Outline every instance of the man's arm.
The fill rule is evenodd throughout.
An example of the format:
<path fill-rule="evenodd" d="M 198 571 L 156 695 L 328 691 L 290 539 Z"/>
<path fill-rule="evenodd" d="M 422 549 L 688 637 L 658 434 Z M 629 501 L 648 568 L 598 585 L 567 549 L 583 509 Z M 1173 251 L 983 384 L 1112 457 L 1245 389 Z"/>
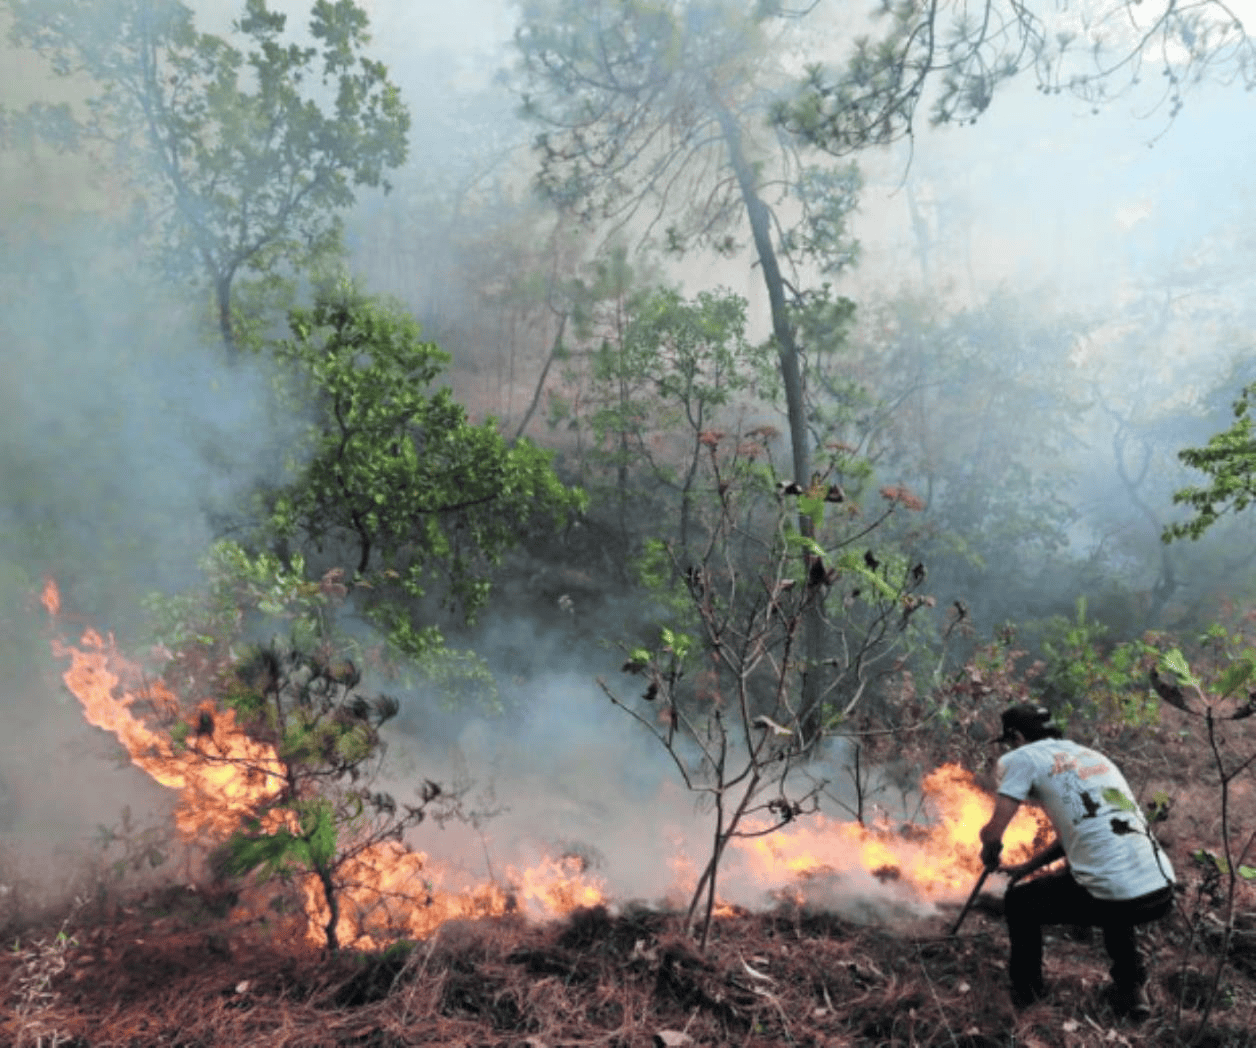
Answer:
<path fill-rule="evenodd" d="M 1057 838 L 1052 844 L 1024 863 L 1003 867 L 1002 872 L 1007 873 L 1014 882 L 1058 860 L 1067 857 L 1061 841 Z"/>
<path fill-rule="evenodd" d="M 995 807 L 990 819 L 980 831 L 980 838 L 982 845 L 982 862 L 985 867 L 992 870 L 998 867 L 1002 846 L 1002 839 L 1007 827 L 1020 805 L 1020 800 L 998 793 Z"/>

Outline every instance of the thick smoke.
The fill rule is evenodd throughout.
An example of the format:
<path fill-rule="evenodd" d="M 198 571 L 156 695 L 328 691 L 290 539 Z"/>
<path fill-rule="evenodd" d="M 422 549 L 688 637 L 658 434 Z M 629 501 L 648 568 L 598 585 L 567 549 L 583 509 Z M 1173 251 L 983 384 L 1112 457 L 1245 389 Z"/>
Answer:
<path fill-rule="evenodd" d="M 0 399 L 0 557 L 8 571 L 0 581 L 4 611 L 0 713 L 8 727 L 0 744 L 0 826 L 11 868 L 5 871 L 52 887 L 51 869 L 72 870 L 66 855 L 92 856 L 95 828 L 117 824 L 124 806 L 133 805 L 137 823 L 168 808 L 168 798 L 141 773 L 115 761 L 116 746 L 85 725 L 77 706 L 60 685 L 61 666 L 51 657 L 46 615 L 34 598 L 47 576 L 59 583 L 69 618 L 57 628 L 73 632 L 88 626 L 116 633 L 124 646 L 143 635 L 143 597 L 152 591 L 177 592 L 200 581 L 197 560 L 215 536 L 214 523 L 260 479 L 274 475 L 282 439 L 272 419 L 267 378 L 251 365 L 227 368 L 199 323 L 196 297 L 159 284 L 129 242 L 129 230 L 83 187 L 71 193 L 60 169 L 82 172 L 70 162 L 40 151 L 4 157 L 4 192 L 23 206 L 4 210 L 0 332 L 7 364 Z"/>

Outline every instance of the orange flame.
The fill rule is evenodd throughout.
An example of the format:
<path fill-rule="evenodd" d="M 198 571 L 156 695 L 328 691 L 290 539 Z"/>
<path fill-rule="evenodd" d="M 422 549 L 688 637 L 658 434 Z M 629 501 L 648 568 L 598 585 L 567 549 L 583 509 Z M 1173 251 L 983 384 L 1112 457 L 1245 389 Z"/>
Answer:
<path fill-rule="evenodd" d="M 535 918 L 550 917 L 606 902 L 602 883 L 586 874 L 581 861 L 568 855 L 559 859 L 544 858 L 535 866 L 521 870 L 509 868 L 502 883 L 447 885 L 454 875 L 421 852 L 407 850 L 401 842 L 387 841 L 349 860 L 337 870 L 336 877 L 341 887 L 340 912 L 336 926 L 337 940 L 360 949 L 377 949 L 400 938 L 426 939 L 446 921 L 518 913 Z M 325 929 L 330 917 L 322 889 L 312 877 L 302 884 L 309 919 L 308 938 L 315 943 L 325 942 Z"/>
<path fill-rule="evenodd" d="M 60 596 L 58 588 L 54 580 L 50 577 L 45 579 L 45 584 L 39 598 L 50 617 L 54 618 L 60 613 Z"/>
<path fill-rule="evenodd" d="M 62 680 L 79 701 L 89 723 L 113 734 L 123 744 L 132 762 L 164 786 L 180 792 L 174 819 L 183 838 L 215 844 L 224 840 L 273 801 L 285 784 L 285 767 L 272 746 L 253 739 L 237 724 L 233 709 L 218 709 L 212 701 L 199 702 L 184 743 L 176 743 L 170 731 L 152 728 L 150 720 L 176 725 L 183 719 L 179 699 L 161 680 L 146 680 L 139 667 L 120 654 L 113 639 L 87 629 L 77 647 L 53 640 L 54 655 L 71 660 Z M 426 937 L 448 919 L 522 912 L 534 916 L 552 916 L 605 901 L 603 887 L 576 858 L 545 859 L 533 868 L 507 871 L 506 888 L 494 883 L 441 888 L 447 875 L 425 855 L 388 840 L 341 862 L 334 874 L 340 911 L 336 927 L 339 943 L 365 949 L 377 948 L 401 936 Z M 306 900 L 307 938 L 321 945 L 330 916 L 320 883 L 311 874 L 300 885 Z M 56 583 L 49 579 L 40 600 L 55 617 L 60 606 Z M 280 822 L 293 818 L 292 813 L 275 809 L 268 818 Z"/>
<path fill-rule="evenodd" d="M 970 771 L 950 763 L 929 774 L 921 786 L 937 819 L 932 825 L 893 828 L 884 822 L 870 826 L 818 817 L 766 836 L 739 839 L 734 843 L 747 860 L 752 874 L 765 888 L 826 872 L 866 871 L 882 882 L 900 880 L 928 899 L 946 898 L 968 890 L 981 869 L 979 831 L 993 811 L 994 799 L 977 786 Z M 1044 813 L 1032 807 L 1021 807 L 1004 836 L 1005 862 L 1027 860 L 1046 840 L 1050 826 Z"/>
<path fill-rule="evenodd" d="M 278 794 L 283 784 L 283 767 L 273 748 L 250 738 L 236 723 L 233 710 L 216 710 L 211 702 L 198 706 L 198 731 L 182 746 L 176 746 L 168 732 L 155 731 L 131 710 L 134 705 L 146 704 L 157 714 L 170 720 L 178 716 L 179 700 L 161 680 L 144 681 L 137 667 L 118 654 L 113 638 L 105 639 L 89 628 L 82 636 L 78 649 L 53 640 L 53 654 L 72 660 L 62 679 L 81 704 L 88 722 L 117 736 L 133 762 L 165 787 L 181 791 L 174 818 L 185 839 L 204 837 L 225 838 L 247 817 Z"/>

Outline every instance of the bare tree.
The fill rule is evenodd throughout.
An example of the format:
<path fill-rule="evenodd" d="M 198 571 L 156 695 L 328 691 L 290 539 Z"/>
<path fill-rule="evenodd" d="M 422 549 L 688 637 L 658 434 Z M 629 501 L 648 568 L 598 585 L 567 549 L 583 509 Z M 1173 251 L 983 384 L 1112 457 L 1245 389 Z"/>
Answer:
<path fill-rule="evenodd" d="M 817 741 L 801 678 L 814 671 L 804 654 L 803 631 L 809 618 L 822 624 L 827 673 L 820 693 L 823 731 L 840 731 L 844 720 L 901 661 L 915 612 L 934 603 L 918 592 L 925 579 L 924 567 L 886 553 L 883 560 L 866 542 L 911 496 L 887 488 L 880 512 L 855 517 L 841 513 L 825 528 L 824 509 L 846 501 L 836 484 L 818 498 L 799 492 L 796 483 L 781 481 L 774 500 L 762 484 L 762 472 L 748 467 L 764 453 L 769 434 L 756 432 L 736 441 L 708 433 L 706 483 L 710 496 L 707 544 L 697 560 L 683 563 L 673 546 L 657 543 L 645 568 L 673 613 L 654 646 L 631 648 L 624 671 L 644 677 L 647 689 L 637 702 L 599 680 L 609 699 L 649 731 L 669 755 L 686 787 L 709 804 L 712 816 L 710 849 L 690 901 L 687 918 L 705 948 L 717 895 L 717 874 L 731 840 L 768 834 L 815 810 L 824 783 L 807 769 Z M 792 523 L 796 510 L 810 516 L 817 539 L 801 533 Z"/>

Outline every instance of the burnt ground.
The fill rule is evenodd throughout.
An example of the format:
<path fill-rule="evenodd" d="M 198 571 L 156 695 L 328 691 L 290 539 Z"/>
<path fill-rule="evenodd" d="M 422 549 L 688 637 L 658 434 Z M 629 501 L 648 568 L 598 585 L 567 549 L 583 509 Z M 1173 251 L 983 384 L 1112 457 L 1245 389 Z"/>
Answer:
<path fill-rule="evenodd" d="M 0 1042 L 66 1048 L 201 1048 L 251 1045 L 299 1048 L 435 1045 L 483 1048 L 638 1047 L 657 1045 L 859 1045 L 978 1046 L 1173 1045 L 1191 1042 L 1212 1046 L 1256 1046 L 1256 915 L 1248 915 L 1241 945 L 1223 972 L 1216 1007 L 1200 1032 L 1200 1006 L 1218 955 L 1206 932 L 1191 936 L 1187 909 L 1143 933 L 1154 964 L 1152 1019 L 1137 1026 L 1115 1018 L 1101 997 L 1107 963 L 1100 940 L 1060 928 L 1046 946 L 1052 997 L 1020 1013 L 1013 1011 L 1004 986 L 1005 937 L 997 892 L 983 898 L 954 939 L 947 934 L 954 912 L 912 926 L 874 927 L 791 906 L 717 919 L 706 954 L 698 952 L 677 915 L 645 909 L 579 911 L 562 921 L 538 926 L 515 917 L 448 923 L 429 941 L 401 944 L 382 954 L 326 956 L 299 946 L 281 918 L 243 920 L 187 888 L 169 888 L 138 897 L 97 924 L 66 925 L 72 940 L 56 943 L 57 924 L 32 929 L 0 958 L 0 978 L 10 1009 L 0 1014 Z"/>

